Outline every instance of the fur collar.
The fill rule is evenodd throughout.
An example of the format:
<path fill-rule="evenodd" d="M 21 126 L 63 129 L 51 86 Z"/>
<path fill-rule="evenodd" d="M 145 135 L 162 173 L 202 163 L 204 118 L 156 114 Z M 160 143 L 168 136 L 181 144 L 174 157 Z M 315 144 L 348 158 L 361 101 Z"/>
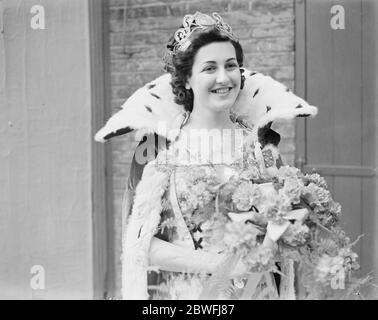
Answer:
<path fill-rule="evenodd" d="M 125 134 L 133 130 L 137 130 L 137 139 L 148 133 L 155 133 L 172 141 L 177 137 L 185 115 L 183 107 L 175 103 L 170 83 L 171 75 L 166 73 L 142 87 L 129 97 L 123 105 L 121 110 L 112 116 L 106 123 L 104 127 L 99 130 L 95 136 L 95 141 L 104 142 L 115 136 Z M 289 120 L 298 117 L 316 116 L 317 112 L 317 107 L 311 105 L 296 95 L 281 83 L 268 76 L 245 69 L 245 84 L 238 97 L 230 115 L 232 119 L 252 128 L 257 139 L 258 130 L 273 121 L 285 119 Z M 167 127 L 160 125 L 166 123 Z"/>

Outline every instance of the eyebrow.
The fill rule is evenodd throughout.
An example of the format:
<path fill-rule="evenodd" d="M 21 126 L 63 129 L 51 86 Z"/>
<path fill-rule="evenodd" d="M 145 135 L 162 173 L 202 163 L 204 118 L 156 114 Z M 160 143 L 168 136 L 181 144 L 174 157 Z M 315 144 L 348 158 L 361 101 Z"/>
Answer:
<path fill-rule="evenodd" d="M 210 63 L 216 63 L 216 61 L 205 61 L 207 62 L 203 62 L 203 64 Z M 226 63 L 232 60 L 235 60 L 236 62 L 236 58 L 230 58 L 226 60 Z"/>

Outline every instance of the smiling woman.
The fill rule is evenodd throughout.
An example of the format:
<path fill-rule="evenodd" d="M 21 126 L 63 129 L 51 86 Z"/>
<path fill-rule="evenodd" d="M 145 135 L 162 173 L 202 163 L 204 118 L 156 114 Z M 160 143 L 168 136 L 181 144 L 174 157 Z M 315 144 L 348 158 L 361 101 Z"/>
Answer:
<path fill-rule="evenodd" d="M 128 299 L 155 298 L 160 299 L 188 299 L 209 298 L 238 299 L 242 297 L 249 299 L 278 299 L 276 283 L 272 272 L 247 273 L 247 268 L 238 254 L 230 254 L 221 242 L 210 240 L 217 232 L 214 228 L 214 219 L 217 208 L 216 200 L 220 186 L 230 179 L 235 179 L 246 164 L 243 160 L 249 158 L 248 170 L 258 171 L 260 165 L 255 158 L 253 145 L 244 143 L 252 129 L 243 127 L 232 118 L 230 112 L 244 85 L 243 66 L 243 50 L 231 29 L 216 12 L 211 17 L 198 12 L 184 17 L 182 26 L 169 41 L 165 58 L 166 68 L 172 75 L 171 84 L 175 102 L 183 106 L 187 115 L 181 125 L 180 133 L 166 150 L 159 152 L 156 159 L 147 164 L 136 190 L 132 211 L 126 231 L 123 254 L 123 298 Z M 211 276 L 226 267 L 230 269 L 222 275 L 223 288 L 209 293 L 204 290 L 217 280 Z M 267 237 L 262 237 L 261 246 L 268 255 L 276 245 Z M 230 153 L 230 144 L 242 151 L 233 157 Z M 210 156 L 219 151 L 222 155 L 217 162 Z M 221 138 L 209 144 L 208 136 Z M 200 142 L 189 141 L 194 135 Z M 204 134 L 216 131 L 219 135 Z M 147 279 L 147 269 L 152 271 Z M 243 290 L 248 282 L 248 290 Z M 277 155 L 271 160 L 278 160 Z M 154 280 L 151 274 L 157 275 Z"/>
<path fill-rule="evenodd" d="M 196 80 L 206 81 L 206 89 L 210 90 L 219 89 L 224 85 L 224 80 L 226 85 L 232 84 L 235 90 L 233 95 L 235 100 L 240 88 L 243 88 L 243 79 L 241 75 L 244 57 L 242 48 L 240 44 L 234 36 L 215 26 L 211 26 L 205 30 L 201 29 L 194 30 L 187 42 L 191 43 L 189 47 L 184 51 L 177 46 L 177 42 L 174 35 L 170 40 L 167 46 L 168 50 L 165 58 L 166 64 L 166 70 L 172 73 L 172 86 L 175 96 L 175 102 L 184 105 L 185 109 L 190 112 L 193 110 L 193 99 L 194 91 L 202 86 Z M 202 101 L 198 95 L 196 103 L 204 103 L 207 101 Z M 172 52 L 176 49 L 177 53 L 172 56 Z M 200 91 L 195 92 L 200 94 Z"/>
<path fill-rule="evenodd" d="M 237 61 L 235 50 L 230 42 L 213 42 L 199 49 L 195 57 L 191 75 L 186 82 L 186 89 L 192 90 L 194 98 L 191 118 L 195 120 L 200 119 L 207 124 L 207 118 L 223 120 L 226 126 L 231 123 L 229 112 L 230 108 L 234 104 L 240 90 L 241 76 L 240 68 Z"/>
<path fill-rule="evenodd" d="M 97 141 L 104 141 L 109 134 L 127 128 L 136 129 L 138 136 L 152 133 L 168 140 L 170 144 L 162 146 L 155 140 L 152 156 L 142 163 L 138 162 L 142 140 L 135 153 L 133 164 L 139 163 L 140 170 L 131 169 L 129 183 L 125 191 L 124 220 L 124 231 L 122 265 L 122 295 L 126 299 L 319 299 L 360 294 L 358 287 L 367 280 L 353 278 L 353 273 L 358 267 L 357 256 L 351 248 L 354 244 L 340 226 L 341 206 L 333 200 L 325 179 L 318 174 L 305 174 L 295 167 L 283 166 L 278 149 L 280 135 L 270 129 L 272 122 L 317 114 L 316 108 L 297 96 L 282 84 L 269 77 L 243 68 L 243 52 L 230 27 L 214 12 L 211 17 L 198 12 L 184 17 L 182 26 L 178 29 L 168 44 L 165 58 L 167 74 L 161 76 L 136 91 L 96 135 Z M 346 293 L 334 291 L 344 288 Z"/>

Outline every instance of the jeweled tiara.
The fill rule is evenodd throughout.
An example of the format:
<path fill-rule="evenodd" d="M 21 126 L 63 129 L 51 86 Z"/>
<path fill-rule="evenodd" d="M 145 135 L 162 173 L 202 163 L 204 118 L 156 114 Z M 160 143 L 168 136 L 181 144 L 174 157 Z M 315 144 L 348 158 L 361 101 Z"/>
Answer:
<path fill-rule="evenodd" d="M 184 16 L 183 20 L 182 27 L 177 30 L 174 35 L 173 40 L 168 46 L 167 44 L 167 50 L 164 59 L 166 71 L 167 71 L 167 66 L 172 66 L 172 59 L 175 54 L 180 51 L 184 51 L 191 45 L 190 37 L 193 33 L 201 30 L 205 30 L 209 28 L 215 27 L 220 31 L 224 33 L 231 39 L 235 41 L 238 41 L 237 37 L 233 34 L 232 29 L 227 23 L 225 23 L 218 13 L 214 12 L 213 11 L 212 16 L 207 15 L 200 12 L 196 12 L 195 14 L 191 15 L 189 14 Z"/>

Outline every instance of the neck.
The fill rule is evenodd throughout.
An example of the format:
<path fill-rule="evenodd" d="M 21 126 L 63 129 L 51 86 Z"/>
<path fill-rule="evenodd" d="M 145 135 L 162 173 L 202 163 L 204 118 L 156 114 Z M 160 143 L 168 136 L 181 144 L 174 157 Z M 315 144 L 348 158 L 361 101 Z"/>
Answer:
<path fill-rule="evenodd" d="M 222 111 L 218 112 L 210 111 L 212 110 L 201 109 L 199 113 L 195 111 L 200 109 L 198 108 L 194 108 L 188 120 L 187 127 L 193 129 L 210 129 L 208 130 L 215 129 L 230 129 L 235 128 L 235 124 L 231 121 L 230 116 L 229 110 Z"/>

